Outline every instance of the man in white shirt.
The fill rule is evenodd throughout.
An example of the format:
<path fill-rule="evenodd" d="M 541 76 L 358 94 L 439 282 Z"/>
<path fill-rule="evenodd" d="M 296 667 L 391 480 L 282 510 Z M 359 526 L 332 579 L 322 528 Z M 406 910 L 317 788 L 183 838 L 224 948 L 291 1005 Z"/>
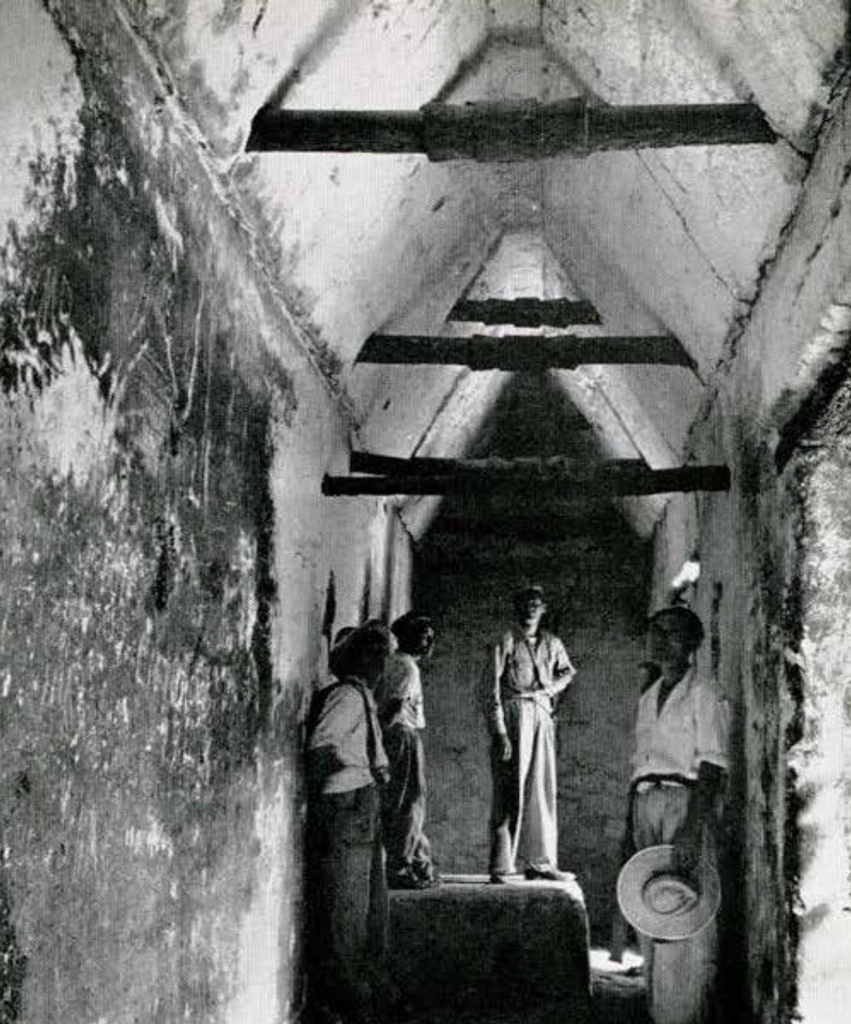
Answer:
<path fill-rule="evenodd" d="M 491 737 L 491 759 L 493 795 L 490 823 L 491 832 L 490 875 L 492 883 L 501 883 L 524 862 L 527 879 L 563 880 L 566 876 L 557 867 L 556 768 L 554 698 L 569 685 L 576 672 L 560 639 L 540 626 L 546 608 L 542 587 L 534 585 L 519 590 L 514 597 L 515 622 L 490 649 L 483 680 L 485 712 Z"/>
<path fill-rule="evenodd" d="M 693 876 L 700 857 L 716 863 L 718 805 L 728 770 L 728 712 L 711 683 L 697 672 L 693 658 L 704 637 L 699 616 L 682 604 L 657 611 L 649 620 L 648 643 L 650 660 L 658 666 L 661 674 L 641 694 L 637 712 L 628 827 L 624 847 L 624 860 L 641 848 L 662 844 L 674 844 L 679 871 Z M 684 941 L 660 943 L 642 937 L 650 1012 L 656 1024 L 701 1024 L 711 1019 L 718 929 L 714 921 L 698 935 Z"/>
<path fill-rule="evenodd" d="M 429 618 L 410 611 L 392 623 L 391 629 L 397 640 L 398 648 L 389 658 L 382 678 L 375 692 L 385 748 L 390 764 L 390 779 L 382 794 L 382 830 L 387 859 L 387 879 L 390 889 L 426 889 L 438 883 L 432 860 L 430 843 L 424 831 L 427 791 L 422 733 L 426 726 L 420 665 L 420 661 L 430 655 L 436 635 Z"/>
<path fill-rule="evenodd" d="M 390 633 L 382 623 L 374 621 L 352 631 L 331 651 L 330 666 L 336 680 L 315 695 L 308 717 L 306 750 L 309 793 L 307 849 L 309 916 L 309 1006 L 318 1020 L 329 1011 L 348 1024 L 374 1024 L 382 1008 L 395 997 L 384 966 L 388 909 L 380 822 L 380 786 L 387 780 L 388 762 L 383 746 L 372 689 L 381 677 L 390 648 Z"/>

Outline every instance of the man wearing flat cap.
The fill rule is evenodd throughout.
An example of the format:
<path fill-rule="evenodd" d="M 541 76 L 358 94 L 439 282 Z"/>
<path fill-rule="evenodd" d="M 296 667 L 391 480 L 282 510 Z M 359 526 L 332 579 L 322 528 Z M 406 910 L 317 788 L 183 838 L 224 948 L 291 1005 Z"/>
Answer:
<path fill-rule="evenodd" d="M 698 671 L 694 656 L 704 637 L 703 625 L 697 615 L 685 605 L 672 605 L 653 613 L 648 622 L 648 655 L 660 673 L 639 698 L 624 858 L 662 846 L 673 846 L 673 866 L 685 883 L 692 882 L 700 895 L 700 879 L 716 875 L 718 805 L 728 770 L 728 713 L 713 684 Z M 703 1024 L 714 1019 L 713 992 L 717 938 L 716 920 L 710 919 L 694 934 L 676 941 L 654 941 L 652 929 L 640 937 L 644 956 L 650 1014 L 656 1024 Z"/>
<path fill-rule="evenodd" d="M 566 876 L 557 869 L 556 767 L 554 700 L 570 683 L 576 673 L 561 639 L 540 626 L 545 607 L 543 588 L 535 584 L 519 589 L 514 596 L 514 622 L 489 649 L 483 682 L 485 711 L 491 739 L 491 759 L 493 794 L 490 820 L 491 842 L 489 871 L 492 883 L 502 883 L 522 865 L 527 879 L 563 880 Z"/>

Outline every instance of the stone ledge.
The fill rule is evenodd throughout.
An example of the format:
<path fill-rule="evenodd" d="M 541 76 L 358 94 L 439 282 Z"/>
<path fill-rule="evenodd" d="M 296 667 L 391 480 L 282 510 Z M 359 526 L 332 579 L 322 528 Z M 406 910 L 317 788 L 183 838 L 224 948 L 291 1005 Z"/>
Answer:
<path fill-rule="evenodd" d="M 501 886 L 488 885 L 487 875 L 448 875 L 438 889 L 390 892 L 390 967 L 405 996 L 420 1006 L 497 1005 L 527 1005 L 559 1000 L 575 1001 L 583 1005 L 588 1000 L 590 981 L 587 915 L 582 891 L 574 878 L 563 882 L 528 882 L 519 877 Z"/>

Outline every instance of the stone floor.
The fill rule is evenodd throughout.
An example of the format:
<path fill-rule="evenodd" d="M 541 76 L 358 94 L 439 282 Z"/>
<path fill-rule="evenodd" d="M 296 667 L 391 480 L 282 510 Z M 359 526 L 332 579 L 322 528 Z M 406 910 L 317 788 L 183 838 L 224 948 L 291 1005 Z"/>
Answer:
<path fill-rule="evenodd" d="M 579 1024 L 652 1024 L 644 1006 L 644 985 L 641 976 L 641 960 L 637 954 L 627 951 L 622 964 L 615 964 L 610 961 L 606 950 L 591 950 L 592 996 L 589 1009 L 578 1016 L 573 1007 L 560 1001 L 534 1006 L 498 1009 L 490 1007 L 456 1009 L 438 1008 L 417 1015 L 414 1024 L 565 1024 L 575 1021 Z"/>
<path fill-rule="evenodd" d="M 641 970 L 642 959 L 637 952 L 630 950 L 625 951 L 622 963 L 616 964 L 609 959 L 608 951 L 604 949 L 592 949 L 590 954 L 592 985 L 592 1021 L 596 1024 L 651 1024 L 645 1009 L 645 988 Z"/>

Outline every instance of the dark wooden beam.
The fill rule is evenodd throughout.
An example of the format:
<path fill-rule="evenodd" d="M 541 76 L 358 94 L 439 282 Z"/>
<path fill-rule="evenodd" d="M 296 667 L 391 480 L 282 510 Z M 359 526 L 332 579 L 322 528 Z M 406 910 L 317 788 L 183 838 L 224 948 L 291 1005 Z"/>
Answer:
<path fill-rule="evenodd" d="M 482 300 L 462 299 L 453 307 L 447 319 L 451 321 L 478 322 L 494 326 L 509 326 L 535 328 L 544 326 L 557 327 L 566 327 L 574 325 L 599 325 L 601 321 L 598 313 L 591 303 L 583 300 L 521 298 L 508 300 L 491 298 Z"/>
<path fill-rule="evenodd" d="M 626 106 L 591 105 L 581 98 L 546 104 L 528 102 L 467 103 L 462 105 L 430 104 L 412 111 L 293 110 L 263 107 L 254 118 L 247 146 L 248 151 L 304 151 L 394 153 L 426 153 L 431 160 L 471 159 L 489 161 L 536 159 L 566 152 L 584 154 L 596 151 L 699 145 L 770 143 L 776 138 L 758 105 L 745 103 Z"/>
<path fill-rule="evenodd" d="M 665 470 L 637 469 L 612 471 L 609 466 L 583 473 L 553 475 L 494 471 L 462 472 L 426 475 L 408 475 L 348 477 L 326 476 L 322 483 L 322 493 L 330 496 L 357 495 L 471 495 L 510 494 L 524 500 L 538 500 L 549 497 L 572 497 L 580 500 L 591 497 L 619 496 L 704 491 L 727 491 L 730 485 L 730 475 L 727 466 L 708 465 L 704 466 L 686 466 Z"/>
<path fill-rule="evenodd" d="M 601 472 L 617 473 L 634 472 L 647 468 L 643 460 L 607 460 L 592 464 L 566 456 L 515 458 L 454 459 L 431 457 L 402 458 L 361 451 L 351 451 L 349 462 L 350 472 L 380 475 L 418 476 L 453 475 L 465 473 L 477 475 L 484 474 L 539 477 L 545 475 L 548 481 L 560 476 L 570 476 L 595 475 Z"/>
<path fill-rule="evenodd" d="M 569 334 L 558 336 L 534 336 L 514 335 L 495 337 L 484 335 L 461 337 L 390 335 L 374 334 L 368 338 L 357 358 L 358 363 L 423 365 L 427 364 L 467 366 L 475 370 L 493 370 L 540 372 L 549 369 L 571 369 L 581 365 L 606 364 L 646 364 L 694 367 L 694 362 L 676 338 L 668 336 L 602 337 L 581 337 Z"/>

